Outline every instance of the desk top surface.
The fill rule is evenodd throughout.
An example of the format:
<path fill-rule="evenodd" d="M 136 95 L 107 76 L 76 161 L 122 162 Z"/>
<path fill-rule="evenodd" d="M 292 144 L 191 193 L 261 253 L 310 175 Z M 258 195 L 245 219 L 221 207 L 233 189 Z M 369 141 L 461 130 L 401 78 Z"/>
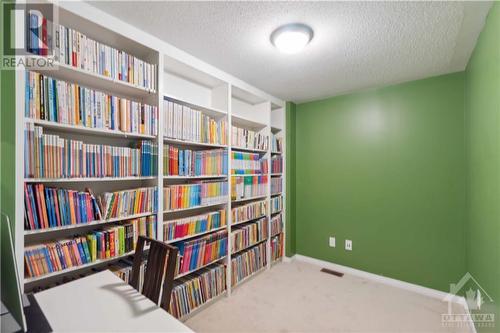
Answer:
<path fill-rule="evenodd" d="M 122 331 L 133 332 L 193 332 L 193 331 L 141 294 L 110 271 L 106 270 L 35 294 L 35 297 L 52 328 L 56 332 L 118 332 Z"/>

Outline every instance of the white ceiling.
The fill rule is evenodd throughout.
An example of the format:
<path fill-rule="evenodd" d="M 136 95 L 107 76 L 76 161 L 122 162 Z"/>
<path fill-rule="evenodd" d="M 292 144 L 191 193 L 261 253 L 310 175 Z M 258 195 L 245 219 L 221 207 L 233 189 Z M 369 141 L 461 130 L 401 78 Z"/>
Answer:
<path fill-rule="evenodd" d="M 464 70 L 483 25 L 492 2 L 168 2 L 164 1 L 148 2 L 139 1 L 117 2 L 98 1 L 90 4 L 164 40 L 169 43 L 275 96 L 289 101 L 302 102 L 345 93 L 357 90 L 381 86 Z M 310 25 L 314 30 L 315 36 L 311 43 L 303 52 L 293 55 L 282 55 L 269 43 L 269 35 L 276 27 L 289 22 L 301 22 Z"/>

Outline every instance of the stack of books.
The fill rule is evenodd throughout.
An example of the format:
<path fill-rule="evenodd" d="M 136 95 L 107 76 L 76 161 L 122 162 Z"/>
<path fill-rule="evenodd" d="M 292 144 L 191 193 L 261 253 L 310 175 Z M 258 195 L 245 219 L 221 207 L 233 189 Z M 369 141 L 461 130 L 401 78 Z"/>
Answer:
<path fill-rule="evenodd" d="M 112 146 L 97 144 L 87 144 L 82 141 L 62 138 L 57 135 L 43 134 L 43 128 L 30 123 L 25 123 L 25 140 L 24 152 L 25 162 L 25 178 L 42 178 L 107 177 L 150 176 L 157 174 L 157 145 L 150 141 L 141 140 L 134 148 Z"/>
<path fill-rule="evenodd" d="M 231 164 L 232 168 L 231 173 L 234 174 L 254 174 L 267 173 L 267 160 L 261 158 L 259 154 L 255 153 L 240 152 L 234 151 L 231 154 Z"/>
<path fill-rule="evenodd" d="M 226 225 L 226 210 L 222 209 L 217 211 L 195 216 L 192 216 L 180 219 L 165 221 L 163 228 L 164 230 L 164 240 L 169 241 L 199 234 L 220 228 Z"/>
<path fill-rule="evenodd" d="M 238 148 L 252 149 L 259 150 L 267 150 L 269 143 L 269 136 L 261 133 L 233 126 L 232 129 L 232 146 Z"/>
<path fill-rule="evenodd" d="M 139 227 L 137 223 L 130 223 L 121 225 L 107 227 L 101 230 L 94 231 L 84 236 L 76 236 L 76 237 L 28 247 L 25 248 L 25 269 L 27 277 L 36 277 L 63 270 L 73 267 L 81 266 L 99 260 L 112 258 L 126 254 L 134 250 L 139 232 Z"/>
<path fill-rule="evenodd" d="M 27 22 L 27 51 L 40 56 L 47 56 L 52 54 L 57 62 L 63 64 L 128 83 L 150 90 L 156 90 L 156 65 L 148 63 L 127 53 L 94 40 L 82 33 L 49 20 L 37 10 L 30 10 Z"/>
<path fill-rule="evenodd" d="M 203 150 L 195 151 L 187 149 L 182 149 L 169 145 L 164 145 L 164 158 L 163 163 L 164 175 L 169 176 L 196 176 L 227 175 L 228 169 L 228 162 L 227 157 L 228 153 L 226 149 L 221 149 Z"/>
<path fill-rule="evenodd" d="M 280 214 L 273 216 L 271 219 L 271 236 L 275 236 L 280 233 L 282 232 L 283 228 L 282 214 Z"/>
<path fill-rule="evenodd" d="M 281 155 L 276 155 L 271 158 L 271 173 L 282 173 L 283 171 L 283 160 Z"/>
<path fill-rule="evenodd" d="M 25 218 L 25 230 L 34 230 L 65 226 L 91 222 L 100 220 L 103 216 L 97 200 L 90 190 L 83 192 L 58 188 L 46 187 L 42 184 L 25 184 L 24 188 Z"/>
<path fill-rule="evenodd" d="M 265 200 L 261 201 L 258 201 L 236 207 L 232 208 L 232 223 L 234 224 L 247 221 L 261 217 L 266 215 L 268 210 L 268 202 Z"/>
<path fill-rule="evenodd" d="M 277 260 L 282 257 L 283 257 L 284 252 L 283 233 L 280 233 L 280 234 L 276 236 L 271 239 L 271 258 L 272 262 L 276 261 Z"/>
<path fill-rule="evenodd" d="M 271 151 L 274 152 L 282 152 L 282 138 L 280 137 L 278 137 L 274 134 L 272 134 L 272 142 Z"/>
<path fill-rule="evenodd" d="M 232 257 L 231 262 L 231 285 L 233 286 L 240 282 L 247 277 L 258 271 L 267 265 L 267 247 L 266 243 L 262 243 L 257 246 L 253 247 L 246 251 L 244 251 Z"/>
<path fill-rule="evenodd" d="M 191 108 L 165 99 L 164 104 L 165 115 L 164 120 L 164 131 L 165 137 L 180 140 L 201 143 L 221 145 L 227 145 L 227 122 L 225 118 L 217 120 L 208 116 L 197 110 Z"/>
<path fill-rule="evenodd" d="M 194 273 L 192 277 L 181 278 L 174 282 L 174 287 L 172 292 L 169 312 L 175 317 L 179 319 L 185 316 L 195 309 L 207 302 L 209 300 L 223 293 L 226 289 L 226 280 L 225 265 L 213 265 Z"/>
<path fill-rule="evenodd" d="M 281 196 L 271 197 L 271 214 L 277 213 L 282 211 L 283 209 L 283 197 Z"/>
<path fill-rule="evenodd" d="M 280 194 L 282 191 L 282 178 L 280 177 L 278 178 L 272 178 L 271 181 L 271 194 Z"/>
<path fill-rule="evenodd" d="M 164 188 L 164 207 L 165 211 L 196 207 L 209 205 L 222 204 L 227 202 L 228 188 L 227 182 L 206 181 L 192 184 L 171 185 Z"/>
<path fill-rule="evenodd" d="M 223 230 L 197 239 L 175 243 L 175 245 L 179 250 L 179 258 L 176 273 L 176 275 L 186 274 L 201 267 L 209 264 L 226 256 L 227 252 L 227 231 Z"/>
<path fill-rule="evenodd" d="M 268 175 L 263 175 L 261 176 L 245 176 L 231 177 L 231 200 L 237 200 L 255 197 L 262 196 L 267 194 Z"/>
<path fill-rule="evenodd" d="M 99 196 L 103 210 L 105 219 L 109 219 L 134 215 L 145 213 L 153 213 L 157 212 L 158 205 L 157 198 L 157 187 L 146 187 L 141 188 L 112 192 L 106 192 Z"/>
<path fill-rule="evenodd" d="M 48 77 L 36 72 L 26 72 L 25 116 L 30 119 L 50 121 L 62 124 L 100 129 L 117 130 L 127 133 L 134 133 L 157 136 L 158 111 L 157 107 L 110 95 L 96 90 Z"/>
<path fill-rule="evenodd" d="M 134 249 L 137 239 L 139 235 L 145 236 L 153 239 L 157 239 L 157 220 L 156 215 L 151 215 L 145 217 L 137 218 L 127 221 L 127 224 L 132 224 L 133 227 L 131 229 L 134 236 Z"/>
<path fill-rule="evenodd" d="M 236 226 L 233 228 L 231 235 L 231 248 L 233 253 L 237 252 L 252 246 L 267 239 L 268 237 L 268 221 L 267 217 L 265 217 L 256 221 L 252 223 Z"/>

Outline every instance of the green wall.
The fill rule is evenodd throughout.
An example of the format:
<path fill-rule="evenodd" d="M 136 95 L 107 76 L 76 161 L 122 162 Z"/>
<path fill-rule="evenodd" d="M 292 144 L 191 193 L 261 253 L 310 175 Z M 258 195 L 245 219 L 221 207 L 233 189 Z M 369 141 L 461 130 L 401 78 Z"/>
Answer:
<path fill-rule="evenodd" d="M 15 142 L 15 70 L 4 70 L 0 69 L 0 135 L 1 139 L 0 152 L 0 211 L 8 215 L 11 221 L 11 232 L 15 233 L 15 208 L 14 204 L 15 182 L 15 150 L 14 146 Z M 18 322 L 22 324 L 22 307 L 20 303 L 15 277 L 13 258 L 6 256 L 8 241 L 8 234 L 4 225 L 2 215 L 1 238 L 1 252 L 2 262 L 0 274 L 1 274 L 1 290 L 2 300 L 12 313 Z M 0 15 L 2 22 L 2 31 L 0 31 L 0 54 L 2 58 L 5 53 L 4 50 L 4 39 L 8 40 L 7 41 L 6 45 L 10 45 L 10 38 L 13 33 L 10 23 L 10 15 L 4 16 L 2 0 L 0 4 Z"/>
<path fill-rule="evenodd" d="M 295 230 L 296 226 L 295 217 L 295 209 L 296 205 L 295 196 L 296 189 L 295 184 L 295 167 L 296 163 L 295 156 L 296 144 L 294 132 L 295 125 L 296 105 L 287 101 L 285 118 L 287 131 L 286 132 L 286 204 L 285 202 L 286 208 L 286 256 L 291 257 L 296 253 L 296 234 Z"/>
<path fill-rule="evenodd" d="M 296 112 L 295 134 L 296 138 L 296 211 L 296 253 L 445 291 L 449 291 L 449 284 L 458 280 L 465 272 L 465 179 L 464 108 L 464 73 L 458 73 L 297 105 Z M 353 240 L 353 252 L 344 250 L 344 239 Z M 337 248 L 329 248 L 328 236 L 336 236 Z"/>
<path fill-rule="evenodd" d="M 491 9 L 487 20 L 466 70 L 466 115 L 467 175 L 467 198 L 468 216 L 466 226 L 467 252 L 467 269 L 476 279 L 497 304 L 496 308 L 497 316 L 496 327 L 500 330 L 500 248 L 500 4 L 496 3 Z M 482 311 L 491 313 L 495 307 L 487 303 Z M 482 332 L 488 330 L 478 327 Z"/>

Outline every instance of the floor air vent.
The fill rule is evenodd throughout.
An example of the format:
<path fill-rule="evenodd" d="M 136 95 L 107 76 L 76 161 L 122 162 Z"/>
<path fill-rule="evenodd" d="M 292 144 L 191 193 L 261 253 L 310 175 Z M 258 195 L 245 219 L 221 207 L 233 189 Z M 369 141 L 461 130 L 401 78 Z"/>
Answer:
<path fill-rule="evenodd" d="M 343 273 L 328 269 L 324 268 L 322 268 L 321 271 L 322 272 L 333 275 L 340 277 L 343 277 L 344 274 Z"/>

